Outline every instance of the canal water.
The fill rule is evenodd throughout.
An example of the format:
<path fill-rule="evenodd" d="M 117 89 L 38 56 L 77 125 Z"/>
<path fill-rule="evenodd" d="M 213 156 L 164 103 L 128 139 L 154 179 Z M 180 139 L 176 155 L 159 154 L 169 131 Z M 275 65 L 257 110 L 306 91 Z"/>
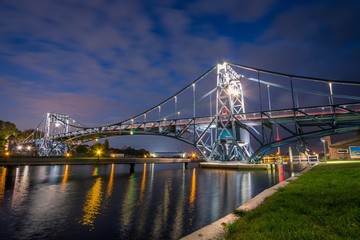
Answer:
<path fill-rule="evenodd" d="M 185 170 L 182 164 L 142 164 L 136 165 L 134 173 L 130 174 L 128 165 L 117 165 L 84 165 L 0 167 L 0 239 L 178 239 L 224 216 L 265 189 L 270 187 L 287 178 L 304 167 L 300 165 L 277 165 L 274 170 L 252 171 L 219 170 L 213 169 L 201 169 L 195 164 L 189 164 Z"/>

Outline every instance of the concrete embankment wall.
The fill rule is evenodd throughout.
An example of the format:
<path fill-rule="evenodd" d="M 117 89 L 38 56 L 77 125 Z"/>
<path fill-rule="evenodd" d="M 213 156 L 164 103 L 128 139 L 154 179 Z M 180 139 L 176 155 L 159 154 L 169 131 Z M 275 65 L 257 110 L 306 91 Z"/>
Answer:
<path fill-rule="evenodd" d="M 245 170 L 266 170 L 271 168 L 271 164 L 247 164 L 239 163 L 219 162 L 203 162 L 198 165 L 202 168 L 207 168 L 226 169 Z"/>
<path fill-rule="evenodd" d="M 35 165 L 78 165 L 101 164 L 132 164 L 155 163 L 161 164 L 164 163 L 179 163 L 200 162 L 197 160 L 181 158 L 101 158 L 103 157 L 97 158 L 74 158 L 52 157 L 23 157 L 15 158 L 9 157 L 11 158 L 0 158 L 0 166 L 12 166 Z"/>

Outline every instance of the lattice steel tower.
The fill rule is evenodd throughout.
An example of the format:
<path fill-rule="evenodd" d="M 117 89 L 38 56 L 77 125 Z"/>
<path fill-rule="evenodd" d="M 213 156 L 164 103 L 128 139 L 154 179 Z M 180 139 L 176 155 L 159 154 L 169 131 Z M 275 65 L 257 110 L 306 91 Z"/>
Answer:
<path fill-rule="evenodd" d="M 59 134 L 64 134 L 69 132 L 69 121 L 70 117 L 68 115 L 56 113 L 47 113 L 45 121 L 45 129 L 44 133 L 45 137 L 42 139 L 36 141 L 36 147 L 40 156 L 63 156 L 68 150 L 69 146 L 67 142 L 57 141 L 52 139 L 52 135 Z"/>
<path fill-rule="evenodd" d="M 240 123 L 237 119 L 244 118 L 245 108 L 244 98 L 242 86 L 240 81 L 242 76 L 237 73 L 225 62 L 222 64 L 217 64 L 217 88 L 215 124 L 215 137 L 212 145 L 212 149 L 210 157 L 211 160 L 228 161 L 242 161 L 247 162 L 252 153 L 252 150 L 250 144 L 250 136 L 248 131 L 242 127 Z"/>

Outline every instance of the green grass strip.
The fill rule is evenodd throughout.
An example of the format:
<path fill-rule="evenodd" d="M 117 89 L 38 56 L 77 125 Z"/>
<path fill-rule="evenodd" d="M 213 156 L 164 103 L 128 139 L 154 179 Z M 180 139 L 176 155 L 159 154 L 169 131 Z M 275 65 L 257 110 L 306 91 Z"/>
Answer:
<path fill-rule="evenodd" d="M 277 193 L 266 199 L 262 205 L 255 209 L 249 212 L 241 212 L 241 217 L 235 222 L 227 226 L 227 234 L 226 239 L 360 239 L 360 162 L 342 163 L 322 165 L 317 166 L 310 171 L 304 174 L 297 180 L 289 184 L 284 188 L 280 188 Z"/>

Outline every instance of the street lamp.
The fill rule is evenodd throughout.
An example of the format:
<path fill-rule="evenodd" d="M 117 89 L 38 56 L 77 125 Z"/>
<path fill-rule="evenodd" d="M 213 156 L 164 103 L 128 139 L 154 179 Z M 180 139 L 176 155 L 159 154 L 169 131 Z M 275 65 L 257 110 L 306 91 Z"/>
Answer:
<path fill-rule="evenodd" d="M 8 151 L 6 151 L 5 154 L 6 159 L 7 161 L 10 155 L 10 152 Z"/>
<path fill-rule="evenodd" d="M 237 81 L 231 81 L 228 87 L 228 90 L 229 94 L 234 96 L 237 97 L 241 94 L 241 91 L 239 85 L 238 86 L 239 82 Z"/>
<path fill-rule="evenodd" d="M 319 139 L 323 142 L 323 146 L 324 156 L 325 163 L 327 163 L 326 152 L 326 139 L 324 138 Z"/>
<path fill-rule="evenodd" d="M 26 150 L 27 148 L 27 156 L 29 156 L 31 150 L 32 150 L 31 146 L 27 146 Z"/>
<path fill-rule="evenodd" d="M 98 159 L 97 160 L 99 163 L 101 151 L 100 149 L 98 150 L 97 151 Z"/>

